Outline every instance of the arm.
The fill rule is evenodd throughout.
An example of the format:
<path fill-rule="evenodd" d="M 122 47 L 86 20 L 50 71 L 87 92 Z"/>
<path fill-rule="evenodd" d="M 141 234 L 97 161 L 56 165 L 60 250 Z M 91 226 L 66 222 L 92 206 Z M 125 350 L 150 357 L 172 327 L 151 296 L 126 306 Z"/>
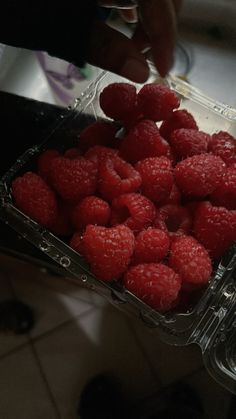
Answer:
<path fill-rule="evenodd" d="M 8 0 L 1 7 L 0 42 L 10 45 L 36 50 L 43 50 L 54 56 L 64 59 L 81 67 L 86 61 L 94 65 L 113 72 L 136 82 L 144 83 L 147 79 L 150 72 L 142 50 L 148 46 L 151 50 L 154 63 L 162 76 L 166 75 L 172 63 L 172 60 L 176 34 L 176 13 L 181 0 L 72 0 L 62 4 L 59 0 L 24 0 L 20 2 L 16 0 Z M 119 6 L 123 3 L 128 7 L 137 5 L 139 21 L 133 39 L 129 39 L 121 33 L 109 27 L 103 22 L 96 20 L 97 4 L 104 5 L 110 7 Z M 127 8 L 126 13 L 131 11 Z"/>

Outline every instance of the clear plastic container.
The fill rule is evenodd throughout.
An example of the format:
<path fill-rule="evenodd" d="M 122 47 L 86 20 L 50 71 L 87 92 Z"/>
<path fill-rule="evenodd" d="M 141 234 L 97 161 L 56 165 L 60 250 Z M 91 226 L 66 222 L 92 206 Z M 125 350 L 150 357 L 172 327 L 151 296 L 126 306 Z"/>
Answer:
<path fill-rule="evenodd" d="M 85 260 L 74 251 L 64 242 L 23 214 L 14 206 L 11 195 L 11 183 L 15 177 L 33 168 L 39 153 L 46 149 L 55 147 L 61 150 L 71 147 L 78 141 L 80 131 L 97 118 L 106 118 L 99 106 L 99 94 L 106 85 L 115 81 L 125 80 L 110 73 L 102 73 L 77 100 L 75 105 L 67 115 L 55 121 L 55 126 L 42 141 L 41 145 L 30 149 L 19 158 L 14 165 L 0 181 L 0 218 L 52 259 L 72 274 L 77 282 L 81 281 L 108 299 L 119 308 L 141 318 L 150 327 L 155 328 L 165 342 L 175 345 L 186 345 L 192 343 L 198 344 L 201 348 L 205 365 L 209 372 L 215 379 L 232 392 L 236 393 L 236 289 L 235 285 L 236 269 L 236 246 L 233 246 L 216 267 L 208 288 L 204 291 L 194 307 L 186 313 L 174 313 L 160 314 L 152 309 L 133 295 L 116 284 L 103 283 L 92 275 Z M 230 107 L 216 102 L 205 96 L 190 85 L 176 78 L 159 79 L 155 73 L 151 71 L 150 82 L 156 81 L 165 83 L 178 93 L 181 99 L 181 108 L 185 108 L 193 114 L 201 130 L 212 133 L 218 130 L 225 130 L 236 137 L 236 111 Z"/>

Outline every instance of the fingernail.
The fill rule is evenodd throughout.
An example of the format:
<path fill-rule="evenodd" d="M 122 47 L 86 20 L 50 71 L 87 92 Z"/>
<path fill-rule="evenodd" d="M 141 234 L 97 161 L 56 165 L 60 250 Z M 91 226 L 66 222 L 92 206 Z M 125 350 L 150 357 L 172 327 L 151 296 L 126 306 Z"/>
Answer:
<path fill-rule="evenodd" d="M 135 82 L 142 83 L 144 83 L 148 78 L 149 74 L 149 70 L 148 65 L 136 59 L 130 58 L 125 63 L 121 69 L 121 75 Z"/>

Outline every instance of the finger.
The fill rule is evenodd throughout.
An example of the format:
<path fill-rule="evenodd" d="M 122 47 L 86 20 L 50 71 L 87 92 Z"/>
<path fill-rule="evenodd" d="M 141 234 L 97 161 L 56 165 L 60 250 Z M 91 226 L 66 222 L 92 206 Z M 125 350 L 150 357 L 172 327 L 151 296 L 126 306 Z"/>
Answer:
<path fill-rule="evenodd" d="M 121 33 L 109 27 L 104 22 L 96 22 L 92 31 L 90 44 L 88 50 L 87 61 L 91 64 L 120 75 L 138 83 L 143 83 L 147 80 L 149 73 L 149 68 L 143 55 L 139 51 L 133 41 Z"/>
<path fill-rule="evenodd" d="M 174 5 L 171 0 L 139 0 L 139 7 L 140 17 L 144 30 L 147 34 L 150 40 L 152 52 L 153 60 L 161 76 L 165 76 L 168 72 L 172 64 L 177 29 L 176 28 L 176 15 Z"/>
<path fill-rule="evenodd" d="M 176 13 L 178 16 L 178 12 L 179 13 L 183 3 L 183 0 L 173 0 Z"/>
<path fill-rule="evenodd" d="M 139 51 L 143 52 L 148 48 L 150 48 L 150 41 L 148 36 L 139 22 L 133 34 L 132 39 L 135 43 Z"/>
<path fill-rule="evenodd" d="M 136 8 L 132 8 L 134 9 L 121 9 L 119 12 L 123 20 L 129 23 L 136 23 L 138 20 L 138 16 Z"/>

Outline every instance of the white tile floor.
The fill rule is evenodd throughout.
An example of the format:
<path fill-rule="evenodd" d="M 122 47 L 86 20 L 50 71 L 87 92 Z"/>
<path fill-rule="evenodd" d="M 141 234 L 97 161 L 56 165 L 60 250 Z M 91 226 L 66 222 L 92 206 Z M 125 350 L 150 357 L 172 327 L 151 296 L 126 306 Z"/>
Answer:
<path fill-rule="evenodd" d="M 96 294 L 72 283 L 64 278 L 42 273 L 39 268 L 0 255 L 0 301 L 14 296 L 33 307 L 36 318 L 35 329 L 27 336 L 0 335 L 0 419 L 77 419 L 76 410 L 81 390 L 87 381 L 98 373 L 106 371 L 111 372 L 120 380 L 126 393 L 134 401 L 157 392 L 160 388 L 182 378 L 189 381 L 202 395 L 203 403 L 211 413 L 213 419 L 223 419 L 222 412 L 228 408 L 229 394 L 214 382 L 203 369 L 201 355 L 196 347 L 174 348 L 161 343 L 156 334 L 150 334 L 149 330 L 139 322 L 125 316 Z M 217 409 L 215 409 L 214 394 L 217 395 Z M 225 408 L 219 411 L 220 404 Z"/>

